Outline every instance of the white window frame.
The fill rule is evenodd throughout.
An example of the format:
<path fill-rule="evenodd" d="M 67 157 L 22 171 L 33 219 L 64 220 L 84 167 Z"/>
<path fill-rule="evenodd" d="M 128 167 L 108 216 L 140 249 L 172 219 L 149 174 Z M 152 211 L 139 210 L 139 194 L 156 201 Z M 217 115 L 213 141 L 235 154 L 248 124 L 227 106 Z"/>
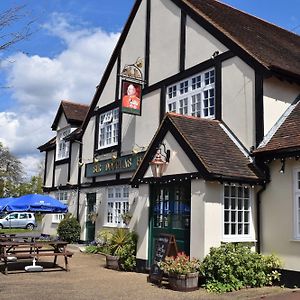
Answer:
<path fill-rule="evenodd" d="M 70 142 L 63 139 L 71 133 L 71 127 L 66 127 L 57 131 L 56 146 L 56 161 L 64 159 L 69 158 L 69 152 Z"/>
<path fill-rule="evenodd" d="M 297 168 L 293 170 L 293 189 L 294 207 L 294 237 L 296 240 L 300 240 L 300 168 Z"/>
<path fill-rule="evenodd" d="M 253 191 L 251 187 L 246 185 L 236 185 L 233 184 L 229 185 L 224 185 L 223 190 L 222 224 L 223 240 L 225 242 L 255 242 L 253 216 Z M 239 234 L 239 226 L 241 226 L 241 230 L 244 231 L 244 225 L 248 225 L 248 234 L 243 232 Z M 228 223 L 230 233 L 225 233 L 225 227 Z M 231 225 L 235 227 L 235 233 L 231 233 Z M 247 209 L 245 209 L 245 200 L 249 200 Z M 229 189 L 229 195 L 225 195 L 226 189 Z M 227 198 L 229 201 L 229 207 L 225 204 Z M 245 196 L 244 191 L 246 192 L 247 189 L 248 194 L 248 198 Z M 234 200 L 234 207 L 232 207 L 231 200 Z M 248 213 L 248 221 L 244 219 Z M 238 194 L 239 189 L 242 189 L 242 193 Z M 235 195 L 231 192 L 235 189 Z M 243 202 L 240 201 L 241 205 L 239 205 L 239 199 Z M 225 215 L 227 211 L 227 218 Z"/>
<path fill-rule="evenodd" d="M 108 111 L 99 115 L 99 122 L 98 145 L 97 149 L 103 149 L 109 147 L 114 146 L 118 144 L 119 126 L 119 108 L 115 108 L 115 109 Z"/>
<path fill-rule="evenodd" d="M 216 97 L 215 86 L 216 73 L 214 68 L 210 68 L 200 73 L 195 74 L 178 82 L 167 87 L 166 92 L 166 112 L 175 112 L 179 114 L 188 115 L 197 117 L 208 118 L 215 118 Z"/>
<path fill-rule="evenodd" d="M 107 198 L 105 218 L 105 226 L 116 227 L 126 227 L 126 225 L 121 216 L 129 211 L 129 186 L 111 186 L 107 188 Z"/>
<path fill-rule="evenodd" d="M 68 205 L 68 192 L 66 191 L 58 191 L 56 194 L 56 199 L 62 203 L 66 205 Z M 64 214 L 53 214 L 52 217 L 52 223 L 56 223 L 57 224 L 61 222 L 64 218 Z"/>

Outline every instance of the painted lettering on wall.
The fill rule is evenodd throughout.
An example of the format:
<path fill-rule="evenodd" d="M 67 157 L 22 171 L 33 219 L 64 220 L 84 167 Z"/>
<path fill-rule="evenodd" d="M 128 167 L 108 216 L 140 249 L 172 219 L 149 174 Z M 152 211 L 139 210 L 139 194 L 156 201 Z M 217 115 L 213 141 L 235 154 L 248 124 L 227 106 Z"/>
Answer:
<path fill-rule="evenodd" d="M 86 164 L 86 177 L 89 177 L 102 176 L 115 173 L 128 172 L 134 171 L 142 161 L 144 155 L 144 151 L 143 153 L 139 153 L 135 155 L 124 156 L 116 159 L 114 161 L 113 159 L 100 161 L 96 163 L 94 163 Z"/>

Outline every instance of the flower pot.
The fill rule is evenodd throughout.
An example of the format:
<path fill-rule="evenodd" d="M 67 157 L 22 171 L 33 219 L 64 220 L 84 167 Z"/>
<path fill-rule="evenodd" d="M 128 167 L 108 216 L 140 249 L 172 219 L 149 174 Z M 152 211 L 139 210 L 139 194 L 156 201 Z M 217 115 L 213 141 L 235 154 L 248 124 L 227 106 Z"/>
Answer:
<path fill-rule="evenodd" d="M 194 291 L 198 289 L 198 281 L 199 273 L 197 272 L 193 273 L 190 273 L 185 275 L 173 274 L 169 274 L 169 284 L 171 289 L 173 290 L 180 291 L 184 291 L 186 292 L 190 291 Z"/>
<path fill-rule="evenodd" d="M 116 270 L 120 270 L 119 263 L 119 256 L 107 255 L 106 256 L 106 268 Z"/>

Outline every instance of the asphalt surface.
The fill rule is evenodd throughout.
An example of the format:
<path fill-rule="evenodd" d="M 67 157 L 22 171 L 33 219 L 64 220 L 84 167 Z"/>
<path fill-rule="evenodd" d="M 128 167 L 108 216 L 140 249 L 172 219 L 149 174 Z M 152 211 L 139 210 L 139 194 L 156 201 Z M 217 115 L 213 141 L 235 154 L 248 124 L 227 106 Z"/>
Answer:
<path fill-rule="evenodd" d="M 66 272 L 60 268 L 52 268 L 51 258 L 44 259 L 38 263 L 44 266 L 44 272 L 28 273 L 24 271 L 24 265 L 31 265 L 30 261 L 15 266 L 12 262 L 9 268 L 10 271 L 8 275 L 0 274 L 0 299 L 18 300 L 22 299 L 39 300 L 47 299 L 51 300 L 86 299 L 84 300 L 96 299 L 107 300 L 122 299 L 126 300 L 153 299 L 157 300 L 180 299 L 214 299 L 218 300 L 223 299 L 249 299 L 286 300 L 300 300 L 300 291 L 285 289 L 278 287 L 255 289 L 247 289 L 223 295 L 208 294 L 205 290 L 201 289 L 193 292 L 176 292 L 169 289 L 166 282 L 162 287 L 158 287 L 147 282 L 147 275 L 133 272 L 122 272 L 105 269 L 105 256 L 80 253 L 78 249 L 73 246 L 69 249 L 74 252 L 73 258 L 69 259 L 70 272 Z M 58 265 L 64 267 L 64 262 L 62 257 L 58 257 Z M 4 263 L 0 263 L 1 268 Z"/>

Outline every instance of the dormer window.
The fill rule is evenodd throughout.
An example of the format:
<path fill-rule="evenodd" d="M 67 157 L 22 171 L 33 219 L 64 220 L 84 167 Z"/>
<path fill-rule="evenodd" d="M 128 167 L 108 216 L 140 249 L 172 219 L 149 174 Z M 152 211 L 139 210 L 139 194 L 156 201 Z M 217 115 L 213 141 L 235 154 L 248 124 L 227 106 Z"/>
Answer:
<path fill-rule="evenodd" d="M 65 159 L 69 157 L 69 148 L 70 142 L 65 140 L 64 138 L 71 133 L 71 128 L 69 127 L 65 128 L 64 128 L 58 131 L 57 130 L 57 134 L 56 147 L 57 145 L 56 152 L 56 160 L 60 160 Z"/>
<path fill-rule="evenodd" d="M 194 75 L 190 77 L 171 85 L 167 87 L 166 96 L 166 108 L 167 112 L 174 112 L 185 115 L 188 115 L 205 118 L 215 118 L 215 69 L 210 69 L 203 72 Z"/>
<path fill-rule="evenodd" d="M 112 110 L 111 110 L 100 115 L 99 120 L 99 132 L 98 145 L 98 149 L 102 149 L 107 147 L 114 146 L 118 144 L 118 137 L 119 115 L 119 109 L 117 108 Z"/>

